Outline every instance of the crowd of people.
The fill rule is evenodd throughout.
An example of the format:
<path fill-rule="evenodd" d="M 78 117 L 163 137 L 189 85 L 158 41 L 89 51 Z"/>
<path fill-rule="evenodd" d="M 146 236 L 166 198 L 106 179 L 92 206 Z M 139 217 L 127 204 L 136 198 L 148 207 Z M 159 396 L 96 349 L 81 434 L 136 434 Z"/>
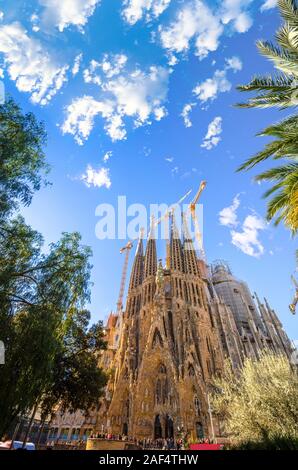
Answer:
<path fill-rule="evenodd" d="M 176 439 L 172 438 L 162 439 L 163 438 L 157 439 L 138 439 L 124 435 L 116 435 L 108 433 L 94 433 L 96 434 L 91 434 L 90 438 L 92 439 L 115 440 L 128 441 L 136 444 L 139 448 L 144 449 L 148 449 L 171 450 L 184 450 L 184 444 L 183 439 Z"/>

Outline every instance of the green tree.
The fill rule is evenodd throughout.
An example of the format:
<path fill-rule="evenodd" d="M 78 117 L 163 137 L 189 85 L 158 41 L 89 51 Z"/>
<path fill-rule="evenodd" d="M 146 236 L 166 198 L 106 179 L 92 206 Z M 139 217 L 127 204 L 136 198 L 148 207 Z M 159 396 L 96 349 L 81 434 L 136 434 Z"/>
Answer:
<path fill-rule="evenodd" d="M 296 114 L 283 120 L 279 123 L 269 126 L 258 135 L 274 137 L 273 141 L 266 145 L 264 149 L 241 165 L 238 171 L 247 170 L 270 158 L 274 160 L 284 159 L 281 165 L 263 172 L 256 176 L 256 181 L 265 181 L 273 183 L 272 187 L 263 195 L 270 198 L 267 209 L 267 220 L 275 219 L 275 225 L 282 221 L 293 233 L 297 233 L 298 225 L 298 117 Z M 257 46 L 260 52 L 268 59 L 272 61 L 275 68 L 279 71 L 278 75 L 262 77 L 256 77 L 247 85 L 239 86 L 238 89 L 243 92 L 257 92 L 256 96 L 249 99 L 247 103 L 242 103 L 237 106 L 244 108 L 257 108 L 277 107 L 281 109 L 296 108 L 298 101 L 298 8 L 296 0 L 279 0 L 278 4 L 284 23 L 276 34 L 277 46 L 270 42 L 258 41 Z"/>
<path fill-rule="evenodd" d="M 51 245 L 48 255 L 41 254 L 42 241 L 40 236 L 19 219 L 7 224 L 6 236 L 0 245 L 0 265 L 5 267 L 1 270 L 0 297 L 2 301 L 0 309 L 0 331 L 4 333 L 4 342 L 6 346 L 6 363 L 1 368 L 0 399 L 2 404 L 0 410 L 0 434 L 6 432 L 12 422 L 19 416 L 26 413 L 39 404 L 45 408 L 51 397 L 53 406 L 60 402 L 74 411 L 79 408 L 85 410 L 97 404 L 106 379 L 103 371 L 99 369 L 96 355 L 104 346 L 101 323 L 89 328 L 90 313 L 82 308 L 89 299 L 90 281 L 90 249 L 80 245 L 80 234 L 64 234 L 59 242 Z M 10 246 L 14 247 L 13 253 L 8 252 Z"/>
<path fill-rule="evenodd" d="M 40 188 L 44 174 L 47 170 L 43 149 L 46 137 L 43 125 L 37 122 L 33 114 L 24 114 L 11 98 L 5 104 L 0 106 L 0 333 L 5 345 L 5 365 L 0 365 L 0 438 L 17 418 L 35 410 L 39 405 L 46 414 L 59 402 L 65 408 L 86 410 L 97 404 L 106 380 L 105 374 L 98 366 L 97 355 L 104 346 L 101 322 L 89 328 L 90 314 L 84 307 L 90 298 L 91 249 L 81 244 L 81 236 L 77 233 L 63 233 L 60 240 L 44 249 L 42 236 L 27 225 L 22 217 L 14 215 L 20 204 L 30 204 L 34 191 Z"/>
<path fill-rule="evenodd" d="M 9 213 L 14 209 L 17 209 L 20 202 L 25 205 L 30 204 L 34 191 L 39 189 L 43 181 L 48 170 L 48 166 L 45 161 L 45 157 L 43 147 L 46 141 L 46 133 L 43 124 L 38 122 L 32 113 L 23 114 L 19 106 L 10 97 L 4 104 L 0 105 L 0 216 Z"/>
<path fill-rule="evenodd" d="M 48 389 L 45 389 L 40 405 L 41 410 L 45 416 L 51 416 L 58 405 L 60 411 L 67 411 L 73 412 L 80 410 L 88 414 L 88 412 L 98 405 L 98 399 L 107 381 L 107 375 L 98 366 L 98 361 L 100 352 L 107 347 L 103 337 L 103 326 L 101 321 L 89 328 L 90 314 L 87 310 L 73 312 L 72 320 L 67 333 L 64 338 L 64 344 L 60 351 L 56 356 L 53 371 L 52 383 Z"/>
<path fill-rule="evenodd" d="M 260 360 L 246 359 L 243 369 L 235 376 L 228 361 L 225 365 L 223 375 L 214 379 L 215 392 L 212 397 L 212 405 L 214 410 L 223 420 L 225 428 L 233 443 L 238 443 L 250 441 L 263 442 L 273 441 L 279 438 L 298 441 L 298 380 L 297 371 L 292 368 L 287 358 L 281 355 L 277 356 L 271 353 L 266 353 L 261 356 Z"/>

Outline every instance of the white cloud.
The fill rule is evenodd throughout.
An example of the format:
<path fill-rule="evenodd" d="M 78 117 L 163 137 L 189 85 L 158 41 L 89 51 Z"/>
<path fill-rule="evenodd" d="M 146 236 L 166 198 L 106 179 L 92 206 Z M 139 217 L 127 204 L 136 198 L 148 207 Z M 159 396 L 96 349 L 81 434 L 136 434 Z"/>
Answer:
<path fill-rule="evenodd" d="M 237 56 L 233 56 L 233 57 L 226 59 L 226 69 L 232 69 L 234 72 L 235 73 L 242 70 L 242 61 Z"/>
<path fill-rule="evenodd" d="M 219 220 L 220 224 L 231 228 L 230 232 L 231 236 L 231 243 L 238 248 L 244 253 L 250 256 L 259 257 L 264 253 L 264 248 L 259 238 L 259 232 L 265 229 L 266 227 L 265 221 L 256 214 L 251 214 L 246 217 L 242 225 L 240 230 L 235 230 L 239 223 L 237 216 L 237 211 L 240 205 L 239 193 L 235 197 L 231 206 L 222 209 L 219 214 Z"/>
<path fill-rule="evenodd" d="M 193 90 L 193 93 L 197 96 L 198 100 L 204 103 L 208 101 L 212 101 L 216 99 L 219 93 L 227 92 L 231 90 L 232 86 L 231 82 L 227 79 L 227 72 L 231 69 L 235 73 L 242 69 L 242 61 L 237 57 L 235 56 L 226 60 L 226 64 L 223 70 L 216 70 L 212 78 L 209 78 L 204 81 L 196 86 Z"/>
<path fill-rule="evenodd" d="M 223 31 L 220 21 L 212 12 L 209 7 L 199 0 L 195 0 L 183 5 L 176 18 L 168 27 L 160 26 L 159 30 L 162 46 L 169 51 L 173 53 L 180 53 L 188 50 L 190 46 L 190 42 L 194 39 L 196 54 L 201 58 L 206 57 L 210 51 L 215 51 L 219 44 L 219 39 Z"/>
<path fill-rule="evenodd" d="M 117 70 L 108 68 L 100 75 L 96 72 L 102 68 L 102 63 L 92 61 L 89 67 L 88 72 L 84 71 L 85 81 L 95 83 L 100 88 L 100 99 L 96 100 L 89 96 L 77 98 L 66 108 L 67 118 L 62 127 L 63 132 L 73 133 L 77 142 L 81 144 L 87 139 L 93 127 L 95 116 L 99 114 L 105 119 L 105 130 L 113 141 L 126 139 L 125 118 L 131 118 L 134 126 L 138 127 L 145 124 L 150 124 L 152 119 L 159 121 L 167 114 L 164 104 L 167 96 L 169 71 L 162 67 L 151 66 L 147 72 L 138 68 L 130 69 L 124 69 L 125 59 L 120 68 L 118 63 Z"/>
<path fill-rule="evenodd" d="M 40 30 L 39 23 L 39 18 L 37 14 L 35 13 L 33 13 L 30 18 L 30 20 L 32 24 L 32 29 L 34 32 L 38 32 Z"/>
<path fill-rule="evenodd" d="M 262 12 L 267 10 L 275 8 L 277 6 L 278 0 L 266 0 L 262 5 L 260 9 Z"/>
<path fill-rule="evenodd" d="M 190 128 L 188 127 L 192 127 L 192 122 L 189 116 L 193 108 L 196 104 L 197 103 L 187 103 L 183 108 L 181 115 L 183 118 L 185 127 Z"/>
<path fill-rule="evenodd" d="M 208 78 L 203 82 L 195 87 L 193 91 L 194 93 L 201 102 L 204 103 L 210 100 L 212 101 L 216 99 L 219 93 L 227 92 L 231 90 L 232 86 L 231 82 L 227 78 L 226 74 L 226 70 L 216 70 L 212 78 Z"/>
<path fill-rule="evenodd" d="M 161 15 L 168 7 L 171 1 L 172 0 L 124 0 L 123 2 L 124 8 L 122 13 L 124 18 L 129 24 L 133 25 L 140 20 L 145 16 L 146 21 L 149 21 Z"/>
<path fill-rule="evenodd" d="M 112 151 L 107 151 L 103 157 L 103 160 L 105 163 L 112 157 L 113 153 Z"/>
<path fill-rule="evenodd" d="M 147 121 L 152 112 L 158 120 L 164 115 L 163 108 L 161 104 L 166 99 L 168 79 L 168 71 L 161 67 L 151 66 L 148 73 L 146 73 L 138 69 L 127 75 L 122 75 L 113 80 L 107 81 L 103 87 L 106 92 L 111 93 L 116 100 L 117 106 L 117 110 L 120 115 L 135 116 L 135 125 L 141 124 Z"/>
<path fill-rule="evenodd" d="M 90 83 L 94 83 L 99 85 L 103 82 L 99 74 L 102 73 L 105 77 L 110 78 L 119 75 L 122 70 L 125 66 L 127 62 L 127 56 L 123 54 L 104 54 L 103 59 L 100 63 L 94 60 L 91 61 L 88 68 L 83 71 L 85 82 Z"/>
<path fill-rule="evenodd" d="M 105 54 L 102 62 L 100 65 L 103 71 L 107 78 L 111 78 L 119 74 L 126 64 L 127 62 L 127 56 L 123 54 L 117 54 L 110 56 L 110 59 L 108 54 Z"/>
<path fill-rule="evenodd" d="M 178 174 L 179 170 L 179 168 L 180 167 L 176 166 L 175 167 L 171 169 L 172 176 L 173 175 Z"/>
<path fill-rule="evenodd" d="M 236 195 L 231 205 L 221 210 L 219 214 L 219 221 L 221 225 L 229 227 L 235 227 L 238 225 L 237 214 L 236 212 L 240 205 L 240 202 L 239 195 Z"/>
<path fill-rule="evenodd" d="M 247 31 L 252 24 L 252 19 L 247 10 L 253 0 L 222 0 L 220 8 L 217 4 L 213 9 L 201 0 L 188 0 L 179 8 L 174 21 L 168 25 L 159 27 L 160 40 L 163 47 L 167 50 L 169 54 L 186 52 L 194 43 L 195 53 L 201 60 L 211 52 L 216 51 L 221 37 L 227 27 L 233 32 L 242 33 Z"/>
<path fill-rule="evenodd" d="M 109 169 L 105 168 L 101 168 L 97 170 L 95 169 L 89 164 L 86 169 L 85 173 L 81 175 L 80 179 L 84 182 L 87 187 L 95 187 L 99 188 L 103 186 L 107 188 L 108 190 L 111 186 L 111 180 L 109 174 Z"/>
<path fill-rule="evenodd" d="M 40 5 L 44 7 L 43 19 L 47 25 L 53 25 L 58 28 L 60 32 L 71 25 L 77 26 L 80 31 L 83 31 L 83 27 L 87 22 L 89 17 L 93 14 L 96 7 L 100 2 L 100 0 L 39 0 Z"/>
<path fill-rule="evenodd" d="M 82 59 L 83 55 L 84 54 L 80 53 L 75 58 L 73 66 L 72 71 L 73 76 L 77 75 L 78 71 L 79 72 Z"/>
<path fill-rule="evenodd" d="M 218 116 L 209 124 L 207 133 L 201 145 L 201 147 L 208 149 L 206 150 L 210 150 L 214 147 L 217 146 L 221 139 L 220 135 L 222 132 L 222 118 Z"/>
<path fill-rule="evenodd" d="M 94 120 L 97 115 L 101 115 L 103 117 L 108 119 L 112 114 L 113 108 L 112 104 L 96 101 L 93 97 L 84 95 L 86 96 L 74 99 L 70 105 L 66 109 L 67 117 L 61 128 L 64 134 L 69 133 L 74 135 L 76 141 L 80 146 L 89 137 L 94 125 Z"/>
<path fill-rule="evenodd" d="M 143 148 L 144 155 L 145 157 L 149 157 L 151 155 L 152 151 L 152 149 L 145 146 Z"/>
<path fill-rule="evenodd" d="M 176 56 L 173 53 L 169 53 L 168 56 L 168 65 L 171 67 L 175 66 L 178 62 L 178 60 Z"/>
<path fill-rule="evenodd" d="M 1 10 L 0 12 L 0 21 L 2 21 L 4 17 L 4 14 Z"/>
<path fill-rule="evenodd" d="M 97 71 L 100 67 L 100 65 L 97 61 L 93 60 L 90 63 L 88 68 L 87 68 L 83 71 L 83 75 L 85 83 L 92 83 L 96 84 L 100 86 L 102 82 L 101 78 L 100 77 L 97 73 Z"/>
<path fill-rule="evenodd" d="M 165 159 L 166 161 L 171 163 L 172 161 L 173 163 L 174 159 L 173 157 L 166 157 Z"/>
<path fill-rule="evenodd" d="M 264 252 L 264 248 L 259 238 L 259 232 L 265 229 L 266 225 L 263 219 L 256 215 L 248 215 L 245 219 L 242 227 L 242 231 L 231 230 L 232 244 L 238 248 L 244 253 L 250 256 L 256 257 L 260 257 Z"/>
<path fill-rule="evenodd" d="M 222 3 L 222 20 L 223 24 L 227 24 L 231 23 L 236 32 L 241 33 L 247 32 L 251 27 L 253 22 L 251 17 L 249 13 L 245 10 L 252 2 L 252 0 L 224 0 Z"/>
<path fill-rule="evenodd" d="M 59 65 L 56 61 L 42 46 L 38 40 L 30 38 L 23 27 L 17 22 L 11 24 L 0 26 L 0 51 L 4 56 L 4 61 L 10 78 L 15 81 L 19 91 L 31 93 L 31 101 L 43 105 L 47 104 L 62 86 L 67 79 L 66 73 L 70 66 L 66 65 Z"/>

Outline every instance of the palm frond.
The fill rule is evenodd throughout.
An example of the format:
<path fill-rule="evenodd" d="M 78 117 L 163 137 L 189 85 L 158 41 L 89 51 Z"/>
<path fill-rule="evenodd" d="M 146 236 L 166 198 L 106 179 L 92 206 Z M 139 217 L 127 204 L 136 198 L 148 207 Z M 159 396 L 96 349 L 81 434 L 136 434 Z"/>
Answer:
<path fill-rule="evenodd" d="M 275 141 L 268 143 L 263 150 L 259 152 L 254 156 L 244 162 L 237 170 L 237 172 L 250 169 L 272 156 L 279 150 L 282 145 L 282 142 L 278 141 Z"/>
<path fill-rule="evenodd" d="M 283 72 L 291 75 L 298 76 L 298 51 L 296 54 L 290 53 L 285 49 L 281 49 L 270 42 L 262 41 L 258 41 L 257 46 L 261 54 L 270 60 L 274 62 L 275 67 Z"/>
<path fill-rule="evenodd" d="M 261 108 L 276 107 L 284 109 L 294 105 L 294 101 L 298 102 L 298 87 L 296 88 L 289 88 L 284 91 L 279 90 L 271 92 L 260 94 L 254 97 L 249 99 L 247 103 L 240 103 L 236 104 L 236 107 L 243 108 L 254 108 L 256 107 Z"/>
<path fill-rule="evenodd" d="M 285 21 L 292 25 L 298 25 L 298 10 L 297 5 L 295 0 L 278 0 L 278 5 L 281 15 Z"/>
<path fill-rule="evenodd" d="M 292 174 L 296 172 L 297 176 L 297 182 L 298 180 L 298 163 L 291 163 L 289 164 L 283 165 L 278 167 L 272 168 L 261 173 L 255 177 L 256 182 L 257 181 L 262 181 L 267 180 L 269 181 L 276 180 L 280 181 L 285 179 L 287 176 L 291 176 Z"/>
<path fill-rule="evenodd" d="M 275 218 L 274 224 L 277 225 L 283 221 L 287 227 L 291 230 L 293 235 L 297 233 L 298 227 L 298 204 L 294 205 L 291 194 L 290 197 L 286 191 L 282 190 L 271 199 L 268 204 L 267 213 L 266 217 L 269 222 Z M 295 196 L 297 203 L 297 190 Z"/>
<path fill-rule="evenodd" d="M 267 220 L 271 220 L 275 217 L 278 212 L 285 208 L 287 204 L 288 198 L 284 191 L 283 190 L 278 193 L 269 201 L 267 211 Z"/>
<path fill-rule="evenodd" d="M 266 90 L 271 91 L 275 91 L 277 92 L 286 90 L 292 87 L 293 78 L 288 78 L 283 76 L 283 75 L 275 77 L 269 75 L 264 77 L 254 77 L 249 84 L 243 85 L 239 85 L 236 87 L 238 91 L 244 92 L 257 91 L 262 91 Z"/>
<path fill-rule="evenodd" d="M 283 187 L 283 184 L 280 182 L 274 185 L 270 188 L 263 194 L 263 198 L 266 198 L 270 196 L 275 193 L 275 192 Z"/>
<path fill-rule="evenodd" d="M 243 163 L 236 171 L 248 170 L 270 158 L 274 160 L 285 158 L 285 163 L 274 168 L 267 169 L 255 177 L 256 182 L 265 181 L 272 183 L 263 196 L 265 198 L 269 198 L 267 208 L 267 220 L 274 220 L 276 226 L 282 221 L 294 234 L 298 231 L 298 115 L 295 114 L 262 130 L 258 135 L 276 138 L 265 145 L 264 149 Z M 241 103 L 236 106 L 243 108 L 260 108 L 277 107 L 281 109 L 298 106 L 298 0 L 279 0 L 278 4 L 285 23 L 276 34 L 277 46 L 270 42 L 259 41 L 257 45 L 261 54 L 273 62 L 275 68 L 283 72 L 275 76 L 270 75 L 263 77 L 255 76 L 249 84 L 238 86 L 239 91 L 256 92 L 256 96 L 249 99 L 247 103 Z"/>
<path fill-rule="evenodd" d="M 255 76 L 248 85 L 241 85 L 237 86 L 237 90 L 242 92 L 247 91 L 262 91 L 266 90 L 279 92 L 280 91 L 284 91 L 292 88 L 294 80 L 293 77 L 286 76 L 284 73 L 280 75 L 273 76 L 269 75 L 264 77 L 259 77 Z"/>
<path fill-rule="evenodd" d="M 296 55 L 298 52 L 298 24 L 296 27 L 290 26 L 288 22 L 287 24 L 286 24 L 280 28 L 276 34 L 276 39 L 281 47 L 281 48 L 291 51 L 289 52 Z"/>
<path fill-rule="evenodd" d="M 256 135 L 261 136 L 269 136 L 280 137 L 289 139 L 293 138 L 297 140 L 298 130 L 298 115 L 293 115 L 279 122 L 268 127 L 261 131 Z M 297 144 L 298 146 L 298 141 Z"/>

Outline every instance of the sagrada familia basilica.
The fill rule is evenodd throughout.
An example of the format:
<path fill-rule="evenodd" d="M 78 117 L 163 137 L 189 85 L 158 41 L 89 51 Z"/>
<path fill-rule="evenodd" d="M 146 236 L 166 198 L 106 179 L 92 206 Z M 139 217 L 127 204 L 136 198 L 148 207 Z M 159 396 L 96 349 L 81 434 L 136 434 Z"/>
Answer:
<path fill-rule="evenodd" d="M 258 359 L 263 350 L 269 350 L 277 354 L 282 353 L 290 359 L 295 348 L 287 336 L 278 317 L 266 300 L 262 302 L 255 293 L 252 297 L 247 285 L 235 278 L 226 262 L 218 261 L 208 266 L 204 256 L 198 255 L 187 227 L 186 217 L 182 215 L 182 228 L 178 231 L 173 212 L 169 216 L 168 236 L 165 263 L 158 259 L 154 220 L 145 247 L 142 233 L 139 238 L 131 271 L 126 304 L 124 310 L 120 299 L 116 313 L 110 313 L 105 329 L 106 350 L 102 352 L 99 363 L 100 367 L 109 372 L 109 380 L 103 397 L 96 412 L 92 411 L 87 419 L 82 413 L 58 415 L 51 424 L 50 437 L 57 439 L 86 439 L 91 433 L 118 435 L 141 439 L 177 438 L 185 433 L 193 440 L 221 435 L 221 423 L 212 414 L 209 398 L 212 388 L 212 376 L 222 372 L 225 359 L 229 359 L 235 372 L 241 368 L 245 359 L 249 357 Z M 122 298 L 125 284 L 123 279 L 121 288 Z M 133 243 L 129 243 L 125 248 L 130 250 Z"/>
<path fill-rule="evenodd" d="M 140 235 L 132 267 L 125 311 L 110 314 L 105 330 L 108 348 L 101 357 L 101 366 L 110 371 L 110 379 L 94 425 L 96 431 L 151 439 L 177 437 L 184 431 L 194 439 L 213 436 L 220 433 L 220 423 L 213 419 L 208 396 L 212 388 L 212 376 L 222 370 L 225 358 L 229 358 L 235 371 L 241 367 L 246 357 L 258 358 L 264 349 L 284 354 L 290 358 L 293 348 L 276 314 L 265 299 L 262 303 L 256 295 L 252 296 L 246 284 L 236 279 L 223 261 L 216 262 L 209 268 L 203 259 L 199 259 L 184 219 L 180 238 L 173 214 L 170 218 L 170 230 L 165 265 L 158 258 L 153 224 L 145 247 Z"/>

